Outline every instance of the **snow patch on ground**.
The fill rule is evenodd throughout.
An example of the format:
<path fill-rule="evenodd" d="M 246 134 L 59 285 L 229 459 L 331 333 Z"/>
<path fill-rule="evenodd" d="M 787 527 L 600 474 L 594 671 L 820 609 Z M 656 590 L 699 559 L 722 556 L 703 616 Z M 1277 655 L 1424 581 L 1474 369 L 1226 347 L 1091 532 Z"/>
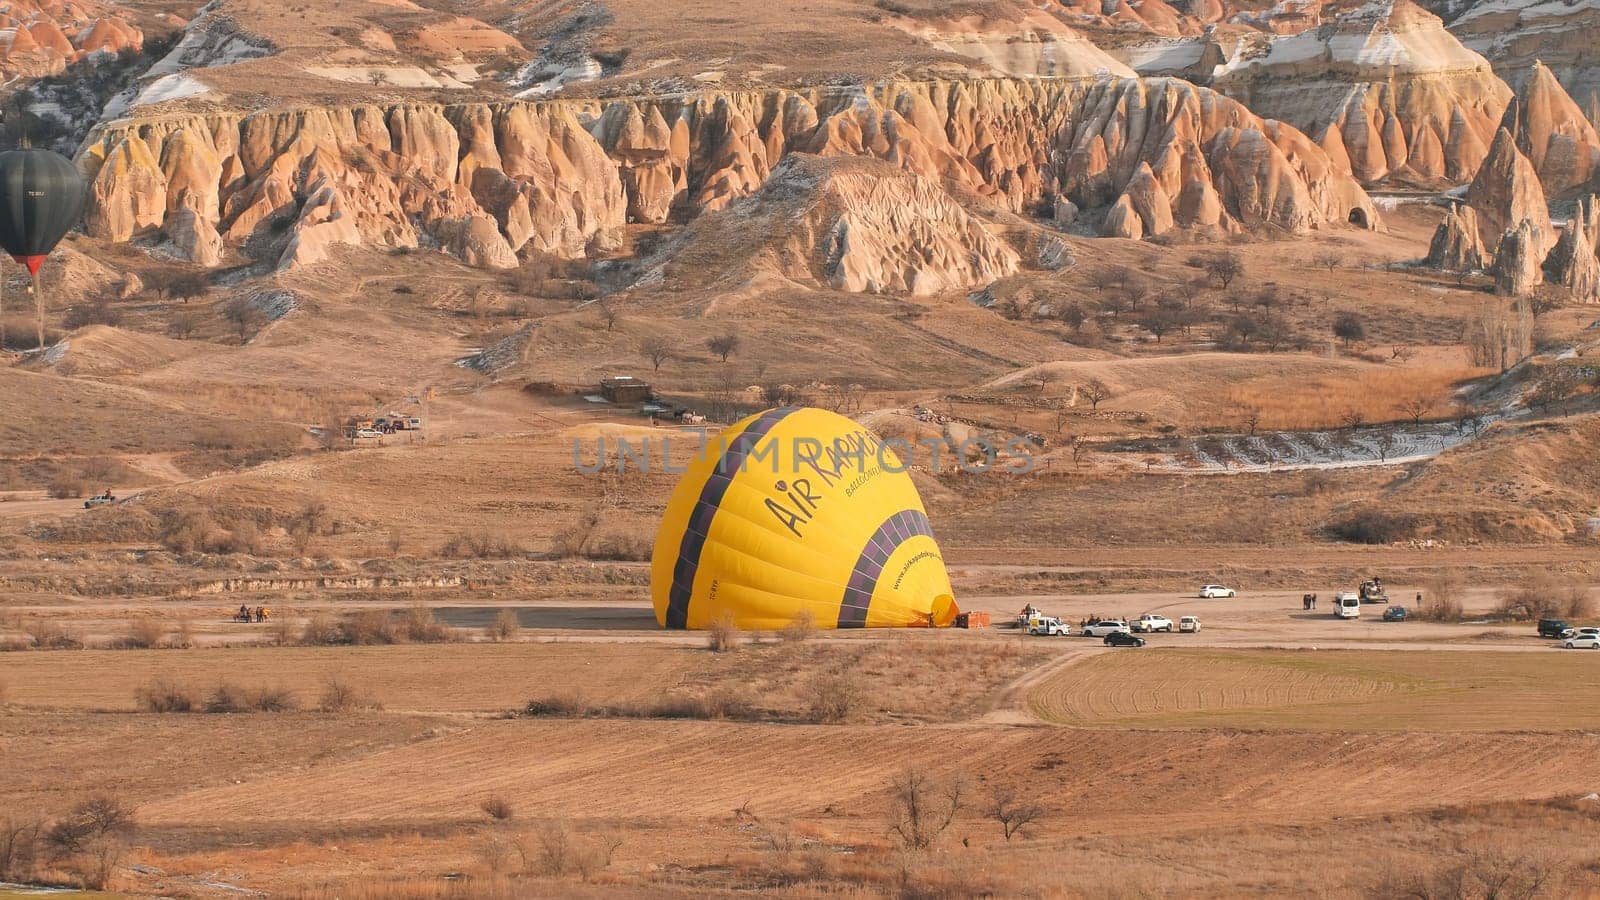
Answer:
<path fill-rule="evenodd" d="M 171 74 L 159 78 L 147 85 L 132 103 L 132 107 L 137 107 L 208 94 L 212 90 L 206 85 L 188 74 Z"/>
<path fill-rule="evenodd" d="M 450 75 L 435 76 L 417 66 L 320 66 L 305 68 L 307 73 L 332 80 L 349 83 L 369 84 L 380 86 L 408 88 L 434 88 L 465 89 L 470 86 Z"/>
<path fill-rule="evenodd" d="M 517 98 L 526 99 L 544 97 L 559 92 L 566 84 L 594 80 L 601 77 L 603 69 L 599 61 L 587 56 L 581 61 L 550 73 L 544 60 L 536 60 L 521 69 L 512 80 L 513 85 L 532 84 L 514 94 Z"/>

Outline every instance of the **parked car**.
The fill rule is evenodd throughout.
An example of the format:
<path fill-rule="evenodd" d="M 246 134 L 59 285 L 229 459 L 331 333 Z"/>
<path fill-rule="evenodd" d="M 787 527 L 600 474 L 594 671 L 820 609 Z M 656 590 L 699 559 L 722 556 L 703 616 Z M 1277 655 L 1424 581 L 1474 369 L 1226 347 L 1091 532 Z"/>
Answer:
<path fill-rule="evenodd" d="M 1203 599 L 1214 599 L 1233 598 L 1237 595 L 1234 590 L 1223 585 L 1213 584 L 1203 585 L 1198 596 Z"/>
<path fill-rule="evenodd" d="M 1038 617 L 1028 621 L 1027 630 L 1028 635 L 1045 636 L 1056 636 L 1071 635 L 1070 627 L 1057 617 Z"/>
<path fill-rule="evenodd" d="M 1580 627 L 1576 628 L 1569 628 L 1563 631 L 1560 637 L 1564 639 L 1581 636 L 1600 636 L 1600 627 Z"/>
<path fill-rule="evenodd" d="M 1579 635 L 1563 640 L 1562 647 L 1568 649 L 1600 649 L 1600 635 Z"/>
<path fill-rule="evenodd" d="M 1401 606 L 1391 606 L 1384 611 L 1382 617 L 1383 621 L 1406 621 L 1408 617 L 1408 612 L 1406 608 Z"/>
<path fill-rule="evenodd" d="M 1128 633 L 1118 632 L 1114 632 L 1107 635 L 1104 639 L 1104 645 L 1116 647 L 1119 646 L 1142 647 L 1146 645 L 1145 639 Z"/>
<path fill-rule="evenodd" d="M 375 428 L 360 428 L 355 431 L 354 437 L 358 439 L 377 439 L 383 437 L 383 433 Z"/>
<path fill-rule="evenodd" d="M 1144 614 L 1132 624 L 1132 631 L 1136 632 L 1149 633 L 1160 631 L 1169 633 L 1173 631 L 1174 626 L 1171 620 L 1164 616 L 1152 614 Z"/>
<path fill-rule="evenodd" d="M 1103 620 L 1086 625 L 1082 630 L 1083 636 L 1096 637 L 1105 637 L 1115 633 L 1130 634 L 1131 630 L 1127 623 L 1121 620 Z"/>
<path fill-rule="evenodd" d="M 1199 619 L 1194 616 L 1182 616 L 1179 621 L 1178 626 L 1179 633 L 1197 633 L 1201 631 L 1201 624 Z"/>
<path fill-rule="evenodd" d="M 1560 638 L 1571 626 L 1564 621 L 1557 619 L 1540 619 L 1537 626 L 1539 636 L 1543 638 Z"/>

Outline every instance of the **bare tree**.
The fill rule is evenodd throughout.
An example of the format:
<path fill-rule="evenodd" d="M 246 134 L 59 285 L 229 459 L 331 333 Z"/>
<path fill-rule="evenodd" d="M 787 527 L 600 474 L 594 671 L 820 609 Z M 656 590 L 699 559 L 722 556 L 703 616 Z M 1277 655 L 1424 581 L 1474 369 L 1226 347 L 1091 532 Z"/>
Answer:
<path fill-rule="evenodd" d="M 198 319 L 190 312 L 184 311 L 178 313 L 169 324 L 168 331 L 174 337 L 181 340 L 186 340 L 192 336 L 198 326 Z"/>
<path fill-rule="evenodd" d="M 1230 286 L 1232 282 L 1244 274 L 1245 268 L 1242 257 L 1236 252 L 1229 251 L 1207 258 L 1203 267 L 1208 276 L 1225 290 Z"/>
<path fill-rule="evenodd" d="M 718 356 L 721 362 L 726 363 L 728 359 L 739 347 L 740 340 L 737 334 L 731 332 L 710 338 L 706 342 L 707 348 L 714 354 Z"/>
<path fill-rule="evenodd" d="M 263 322 L 265 317 L 260 309 L 248 297 L 238 297 L 226 304 L 222 311 L 224 318 L 236 326 L 240 343 L 244 344 L 247 340 L 250 329 L 257 327 Z"/>
<path fill-rule="evenodd" d="M 1109 399 L 1112 395 L 1110 388 L 1102 381 L 1098 379 L 1093 379 L 1081 389 L 1082 396 L 1090 402 L 1092 409 L 1097 409 L 1098 403 Z"/>
<path fill-rule="evenodd" d="M 1396 445 L 1396 438 L 1392 431 L 1380 430 L 1375 438 L 1374 443 L 1381 463 L 1386 461 Z"/>
<path fill-rule="evenodd" d="M 640 343 L 640 352 L 652 363 L 653 371 L 659 371 L 661 364 L 671 357 L 673 350 L 673 343 L 662 334 L 653 333 L 644 337 Z"/>
<path fill-rule="evenodd" d="M 609 298 L 603 297 L 594 301 L 593 305 L 607 332 L 611 332 L 620 316 L 620 311 Z"/>
<path fill-rule="evenodd" d="M 987 816 L 1002 825 L 1004 838 L 1008 842 L 1025 827 L 1040 818 L 1046 812 L 1040 804 L 1020 799 L 1013 787 L 996 785 L 990 791 L 989 802 L 985 810 Z"/>
<path fill-rule="evenodd" d="M 1330 273 L 1344 264 L 1344 256 L 1336 251 L 1329 250 L 1321 252 L 1315 255 L 1312 261 L 1317 267 L 1326 268 Z"/>
<path fill-rule="evenodd" d="M 919 771 L 907 770 L 893 780 L 890 790 L 890 831 L 896 835 L 907 848 L 921 850 L 931 846 L 949 826 L 964 804 L 964 787 L 959 778 L 941 782 Z"/>
<path fill-rule="evenodd" d="M 1353 431 L 1362 427 L 1365 423 L 1365 416 L 1360 410 L 1352 408 L 1343 413 L 1340 418 L 1341 425 L 1347 430 Z"/>
<path fill-rule="evenodd" d="M 1241 423 L 1246 429 L 1248 434 L 1254 436 L 1262 418 L 1262 411 L 1260 407 L 1256 406 L 1246 406 L 1241 409 Z"/>
<path fill-rule="evenodd" d="M 1436 398 L 1423 394 L 1418 394 L 1404 401 L 1400 406 L 1400 411 L 1411 418 L 1414 425 L 1420 425 L 1421 420 L 1431 412 L 1436 406 Z"/>
<path fill-rule="evenodd" d="M 1158 307 L 1149 311 L 1139 319 L 1139 325 L 1154 336 L 1159 345 L 1164 335 L 1176 329 L 1180 324 L 1177 311 L 1163 307 Z"/>

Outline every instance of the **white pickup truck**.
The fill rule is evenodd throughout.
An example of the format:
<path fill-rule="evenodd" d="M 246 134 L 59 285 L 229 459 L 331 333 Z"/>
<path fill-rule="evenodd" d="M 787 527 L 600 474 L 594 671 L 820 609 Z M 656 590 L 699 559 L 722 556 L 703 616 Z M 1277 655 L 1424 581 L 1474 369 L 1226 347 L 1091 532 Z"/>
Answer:
<path fill-rule="evenodd" d="M 1166 632 L 1171 633 L 1174 629 L 1173 622 L 1165 616 L 1150 614 L 1143 614 L 1132 625 L 1132 631 L 1140 633 Z"/>

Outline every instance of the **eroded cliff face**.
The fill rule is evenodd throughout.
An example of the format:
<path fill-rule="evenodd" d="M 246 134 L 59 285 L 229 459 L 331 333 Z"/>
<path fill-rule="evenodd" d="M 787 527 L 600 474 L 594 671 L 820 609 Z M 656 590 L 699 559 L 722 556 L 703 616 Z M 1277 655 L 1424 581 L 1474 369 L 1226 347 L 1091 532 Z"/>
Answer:
<path fill-rule="evenodd" d="M 1391 3 L 1371 3 L 1343 15 L 1329 25 L 1288 36 L 1258 36 L 1239 41 L 1215 74 L 1213 86 L 1244 101 L 1261 115 L 1286 120 L 1314 135 L 1331 156 L 1346 162 L 1363 183 L 1386 181 L 1432 185 L 1470 181 L 1482 162 L 1513 91 L 1493 73 L 1489 61 L 1458 43 L 1438 17 L 1405 0 Z"/>
<path fill-rule="evenodd" d="M 113 4 L 84 0 L 80 2 L 49 2 L 45 0 L 11 0 L 0 13 L 0 73 L 9 78 L 33 78 L 62 73 L 70 66 L 100 54 L 115 54 L 125 50 L 138 50 L 143 46 L 144 35 L 132 22 L 128 10 Z"/>
<path fill-rule="evenodd" d="M 1046 209 L 1065 198 L 1087 211 L 1113 205 L 1144 165 L 1163 188 L 1177 224 L 1305 231 L 1331 223 L 1377 224 L 1371 202 L 1343 165 L 1290 125 L 1260 119 L 1236 101 L 1181 81 L 1120 78 L 1069 80 L 996 78 L 809 90 L 709 91 L 680 96 L 441 105 L 372 105 L 139 118 L 104 124 L 86 142 L 78 161 L 94 185 L 85 227 L 91 235 L 121 241 L 161 232 L 178 248 L 198 247 L 197 262 L 214 262 L 212 231 L 227 245 L 272 246 L 282 267 L 317 262 L 336 244 L 444 247 L 476 265 L 509 266 L 526 249 L 572 258 L 615 249 L 624 223 L 685 220 L 757 192 L 787 153 L 874 158 L 1015 212 Z"/>
<path fill-rule="evenodd" d="M 791 278 L 808 278 L 844 291 L 930 295 L 982 285 L 1019 271 L 1019 254 L 952 199 L 939 183 L 876 160 L 831 158 L 798 153 L 786 157 L 756 200 L 774 211 L 766 226 L 781 243 L 777 253 L 782 273 Z"/>

